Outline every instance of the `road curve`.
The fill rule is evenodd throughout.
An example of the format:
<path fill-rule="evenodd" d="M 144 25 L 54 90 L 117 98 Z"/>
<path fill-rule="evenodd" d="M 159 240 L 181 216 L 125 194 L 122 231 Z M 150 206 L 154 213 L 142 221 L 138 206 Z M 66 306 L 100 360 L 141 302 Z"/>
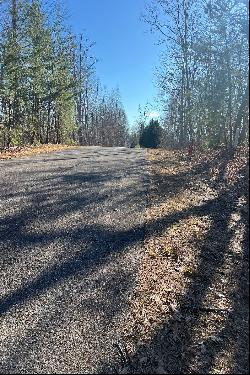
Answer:
<path fill-rule="evenodd" d="M 141 248 L 144 232 L 144 219 L 145 197 L 147 189 L 147 166 L 144 151 L 124 148 L 81 147 L 74 150 L 69 150 L 4 161 L 0 161 L 0 373 L 98 373 L 110 370 L 108 366 L 118 360 L 115 344 L 121 339 L 121 328 L 126 322 L 128 311 L 128 298 L 134 287 L 137 271 L 142 253 Z"/>

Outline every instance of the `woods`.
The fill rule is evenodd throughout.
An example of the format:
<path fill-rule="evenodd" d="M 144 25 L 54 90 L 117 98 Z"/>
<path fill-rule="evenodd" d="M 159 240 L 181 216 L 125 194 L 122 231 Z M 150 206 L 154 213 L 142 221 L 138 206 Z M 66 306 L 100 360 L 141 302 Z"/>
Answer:
<path fill-rule="evenodd" d="M 100 84 L 95 73 L 95 65 L 96 59 L 91 56 L 92 43 L 82 35 L 74 35 L 65 19 L 63 7 L 59 1 L 46 2 L 42 0 L 2 0 L 0 4 L 0 47 L 0 147 L 19 146 L 49 143 L 63 143 L 87 145 L 120 146 L 126 144 L 127 130 L 127 118 L 120 97 L 118 88 L 109 92 Z"/>
<path fill-rule="evenodd" d="M 63 143 L 87 145 L 120 146 L 127 144 L 128 134 L 128 122 L 118 89 L 109 91 L 100 84 L 95 72 L 96 60 L 92 52 L 93 44 L 83 34 L 75 35 L 67 23 L 62 3 L 56 0 L 48 2 L 41 0 L 1 0 L 0 5 L 1 14 L 0 23 L 0 147 L 18 146 L 51 143 Z M 231 150 L 248 139 L 249 117 L 248 53 L 249 45 L 248 19 L 249 7 L 245 0 L 196 1 L 192 0 L 177 0 L 170 2 L 163 0 L 155 0 L 147 6 L 145 20 L 153 32 L 158 33 L 162 51 L 158 75 L 159 99 L 164 114 L 161 123 L 164 129 L 161 138 L 162 147 L 182 148 L 194 143 L 202 148 L 223 146 Z M 138 135 L 131 135 L 139 140 L 142 132 L 138 128 Z"/>
<path fill-rule="evenodd" d="M 195 142 L 198 146 L 216 147 L 223 144 L 229 150 L 241 143 L 245 143 L 248 137 L 249 117 L 248 105 L 249 101 L 248 72 L 248 51 L 249 45 L 248 22 L 249 7 L 247 2 L 243 0 L 196 1 L 190 0 L 176 0 L 172 2 L 161 0 L 155 0 L 148 6 L 145 19 L 153 32 L 157 32 L 159 36 L 159 42 L 163 50 L 160 66 L 158 70 L 158 81 L 160 101 L 164 109 L 163 121 L 165 130 L 165 135 L 162 141 L 163 145 L 180 148 L 185 147 L 191 142 Z"/>

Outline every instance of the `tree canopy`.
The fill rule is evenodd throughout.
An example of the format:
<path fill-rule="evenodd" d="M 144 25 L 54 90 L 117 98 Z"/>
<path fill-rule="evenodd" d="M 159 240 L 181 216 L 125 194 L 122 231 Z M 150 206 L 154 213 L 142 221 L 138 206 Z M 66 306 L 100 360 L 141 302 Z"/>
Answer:
<path fill-rule="evenodd" d="M 159 96 L 164 110 L 164 141 L 166 146 L 179 147 L 186 147 L 193 139 L 197 145 L 213 147 L 223 145 L 230 149 L 234 148 L 237 144 L 246 142 L 248 138 L 249 110 L 248 60 L 249 38 L 248 25 L 249 9 L 248 2 L 239 0 L 180 0 L 170 1 L 154 0 L 148 8 L 145 18 L 151 29 L 157 33 L 163 50 L 158 75 Z"/>
<path fill-rule="evenodd" d="M 126 144 L 128 129 L 127 118 L 120 98 L 119 89 L 108 91 L 102 87 L 95 74 L 95 67 L 96 59 L 89 55 L 93 44 L 82 35 L 74 35 L 71 31 L 65 20 L 64 12 L 59 3 L 51 4 L 44 0 L 7 0 L 0 3 L 0 147 L 45 143 L 79 143 L 83 145 L 91 145 L 118 146 Z"/>

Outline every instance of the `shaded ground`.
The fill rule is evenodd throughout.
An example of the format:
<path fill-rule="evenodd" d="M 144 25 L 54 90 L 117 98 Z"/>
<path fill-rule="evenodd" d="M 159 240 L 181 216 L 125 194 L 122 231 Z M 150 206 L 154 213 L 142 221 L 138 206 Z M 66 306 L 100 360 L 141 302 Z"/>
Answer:
<path fill-rule="evenodd" d="M 246 150 L 241 149 L 232 161 L 220 152 L 200 154 L 190 159 L 182 152 L 162 151 L 149 151 L 149 158 L 151 162 L 151 188 L 146 216 L 145 252 L 137 278 L 137 287 L 131 299 L 130 325 L 124 328 L 124 340 L 127 352 L 119 373 L 232 373 L 243 374 L 248 373 L 248 288 L 249 284 L 248 271 L 249 260 L 248 249 L 248 156 Z"/>
<path fill-rule="evenodd" d="M 141 242 L 144 237 L 144 210 L 147 185 L 144 151 L 119 148 L 84 147 L 73 150 L 68 150 L 30 157 L 0 161 L 0 369 L 0 373 L 97 373 L 103 371 L 115 371 L 116 362 L 120 360 L 121 331 L 128 320 L 128 299 L 133 289 L 141 255 Z"/>
<path fill-rule="evenodd" d="M 43 156 L 0 162 L 1 199 L 0 218 L 1 269 L 3 276 L 0 286 L 1 342 L 0 346 L 1 372 L 126 373 L 236 373 L 248 373 L 248 157 L 245 150 L 239 150 L 232 161 L 220 153 L 199 154 L 190 159 L 183 153 L 159 150 L 149 152 L 151 179 L 149 195 L 145 198 L 148 183 L 144 155 L 141 150 L 86 148 Z M 144 238 L 144 256 L 139 244 Z M 144 214 L 145 200 L 148 208 Z"/>

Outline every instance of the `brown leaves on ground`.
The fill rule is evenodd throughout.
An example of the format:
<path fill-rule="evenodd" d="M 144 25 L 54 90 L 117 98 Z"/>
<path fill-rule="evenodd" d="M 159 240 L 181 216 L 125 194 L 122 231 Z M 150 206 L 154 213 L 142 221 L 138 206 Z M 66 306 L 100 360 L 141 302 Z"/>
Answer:
<path fill-rule="evenodd" d="M 63 150 L 70 148 L 74 148 L 78 146 L 72 146 L 60 144 L 45 144 L 43 145 L 36 146 L 18 147 L 12 147 L 4 149 L 0 149 L 0 160 L 3 159 L 9 159 L 21 157 L 26 156 L 31 156 L 37 154 Z"/>
<path fill-rule="evenodd" d="M 198 153 L 189 159 L 186 152 L 159 150 L 148 150 L 148 157 L 150 161 L 151 185 L 146 216 L 145 252 L 138 277 L 136 290 L 131 298 L 131 319 L 124 331 L 124 339 L 130 355 L 129 371 L 135 373 L 248 373 L 248 257 L 247 253 L 248 235 L 248 150 L 240 148 L 231 159 L 220 151 Z"/>

